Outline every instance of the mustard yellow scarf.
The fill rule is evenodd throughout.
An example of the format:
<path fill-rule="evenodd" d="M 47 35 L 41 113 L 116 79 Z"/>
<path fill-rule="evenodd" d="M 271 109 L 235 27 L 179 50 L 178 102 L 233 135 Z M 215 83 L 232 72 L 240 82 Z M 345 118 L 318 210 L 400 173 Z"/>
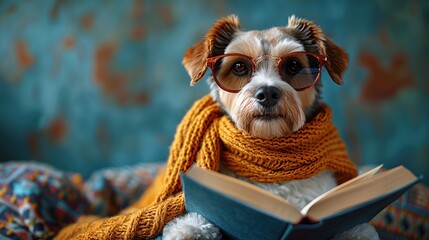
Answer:
<path fill-rule="evenodd" d="M 69 239 L 75 237 L 79 239 L 117 239 L 150 238 L 159 234 L 166 223 L 184 212 L 184 199 L 181 191 L 180 172 L 185 171 L 195 162 L 201 167 L 217 171 L 221 162 L 236 173 L 258 182 L 278 182 L 302 179 L 308 178 L 326 169 L 330 169 L 335 172 L 338 184 L 357 176 L 356 166 L 349 160 L 345 145 L 339 136 L 336 128 L 332 122 L 332 112 L 328 106 L 323 105 L 317 115 L 301 129 L 288 136 L 269 140 L 257 138 L 237 129 L 228 117 L 223 115 L 217 104 L 208 95 L 197 101 L 188 112 L 178 127 L 171 149 L 166 168 L 160 172 L 152 186 L 139 201 L 119 215 L 111 218 L 102 219 L 92 216 L 81 217 L 77 223 L 62 230 L 56 238 L 61 239 Z"/>

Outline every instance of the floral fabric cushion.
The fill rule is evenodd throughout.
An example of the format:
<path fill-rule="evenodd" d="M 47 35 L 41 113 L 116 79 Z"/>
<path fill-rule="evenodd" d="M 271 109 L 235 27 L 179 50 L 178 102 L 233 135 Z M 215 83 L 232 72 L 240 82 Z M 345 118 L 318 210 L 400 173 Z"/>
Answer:
<path fill-rule="evenodd" d="M 422 184 L 418 184 L 411 189 L 377 215 L 371 222 L 375 227 L 380 235 L 380 239 L 394 239 L 398 240 L 403 239 L 414 239 L 418 240 L 423 239 L 429 239 L 429 188 Z"/>
<path fill-rule="evenodd" d="M 94 173 L 88 181 L 84 182 L 79 174 L 62 172 L 46 165 L 26 162 L 9 162 L 0 164 L 0 239 L 52 239 L 61 228 L 76 221 L 81 214 L 95 214 L 103 216 L 113 215 L 137 199 L 150 183 L 161 165 L 157 164 L 144 164 L 134 167 L 114 168 L 102 170 Z"/>

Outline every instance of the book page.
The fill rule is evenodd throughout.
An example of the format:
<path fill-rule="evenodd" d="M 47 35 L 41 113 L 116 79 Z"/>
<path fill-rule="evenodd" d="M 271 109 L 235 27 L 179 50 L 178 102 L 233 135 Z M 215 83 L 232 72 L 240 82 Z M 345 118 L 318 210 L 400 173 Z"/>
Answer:
<path fill-rule="evenodd" d="M 303 217 L 300 212 L 299 209 L 282 198 L 263 189 L 254 185 L 232 177 L 219 173 L 201 168 L 194 165 L 184 174 L 203 185 L 215 191 L 241 201 L 271 215 L 274 215 L 288 222 L 294 223 L 298 223 Z"/>
<path fill-rule="evenodd" d="M 366 202 L 392 192 L 401 188 L 408 184 L 417 180 L 417 177 L 404 167 L 400 166 L 393 169 L 384 171 L 370 178 L 363 179 L 335 191 L 316 202 L 309 208 L 307 210 L 306 214 L 313 219 L 318 220 Z"/>
<path fill-rule="evenodd" d="M 382 163 L 381 165 L 369 170 L 362 174 L 346 182 L 333 188 L 330 190 L 322 194 L 306 205 L 301 211 L 302 215 L 307 215 L 308 210 L 317 202 L 326 197 L 341 189 L 356 183 L 365 179 L 371 178 L 373 176 L 383 167 Z"/>

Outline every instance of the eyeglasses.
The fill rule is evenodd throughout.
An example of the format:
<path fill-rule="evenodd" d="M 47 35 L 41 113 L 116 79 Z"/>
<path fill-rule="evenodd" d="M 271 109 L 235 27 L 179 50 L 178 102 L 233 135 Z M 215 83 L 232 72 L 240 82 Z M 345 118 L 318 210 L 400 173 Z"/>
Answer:
<path fill-rule="evenodd" d="M 250 82 L 258 64 L 263 60 L 269 58 L 273 59 L 275 62 L 279 73 L 282 79 L 298 91 L 302 91 L 312 87 L 316 84 L 320 77 L 322 65 L 327 61 L 327 57 L 317 54 L 305 52 L 295 52 L 281 57 L 263 56 L 257 58 L 253 58 L 243 54 L 235 53 L 226 54 L 213 57 L 207 59 L 207 66 L 211 68 L 213 77 L 218 86 L 224 90 L 233 93 L 239 92 L 246 84 Z"/>

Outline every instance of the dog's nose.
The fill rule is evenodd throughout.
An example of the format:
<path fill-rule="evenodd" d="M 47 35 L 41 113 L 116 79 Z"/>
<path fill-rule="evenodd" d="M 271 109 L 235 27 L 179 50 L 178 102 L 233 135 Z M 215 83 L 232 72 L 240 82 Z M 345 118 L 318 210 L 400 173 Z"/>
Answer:
<path fill-rule="evenodd" d="M 255 93 L 254 97 L 258 103 L 265 107 L 270 107 L 275 105 L 280 100 L 281 96 L 281 92 L 278 88 L 271 86 L 264 86 L 259 88 L 258 88 Z"/>

